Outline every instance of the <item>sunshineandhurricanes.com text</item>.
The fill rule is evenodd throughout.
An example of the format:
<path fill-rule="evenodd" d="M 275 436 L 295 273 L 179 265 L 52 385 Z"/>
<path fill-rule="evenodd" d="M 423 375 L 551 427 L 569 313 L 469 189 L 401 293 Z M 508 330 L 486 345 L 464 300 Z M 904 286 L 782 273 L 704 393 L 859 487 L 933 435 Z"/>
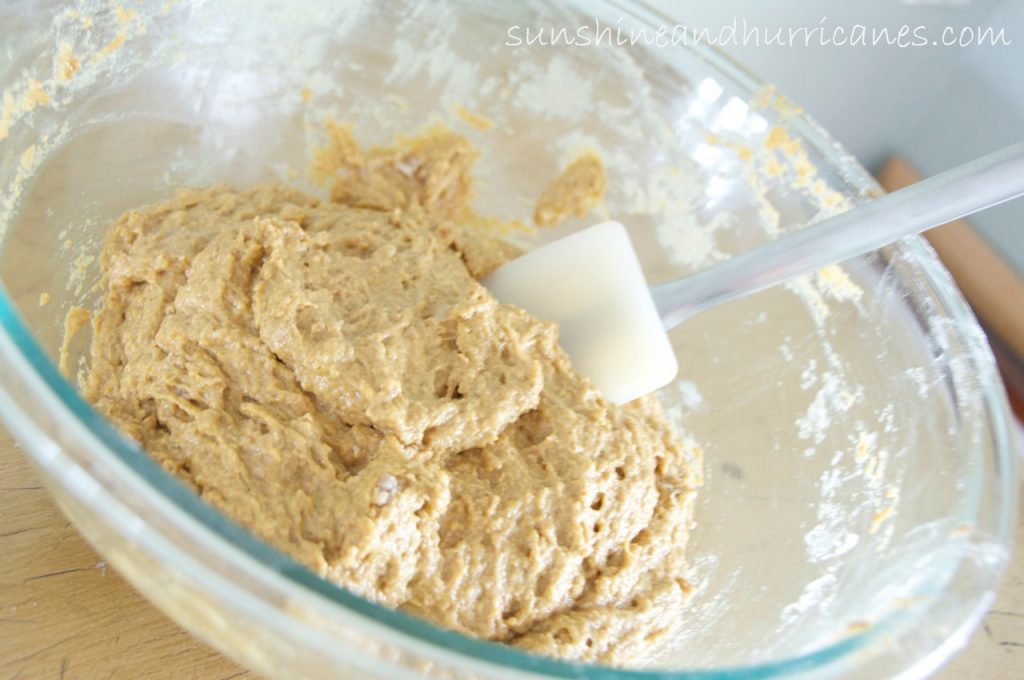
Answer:
<path fill-rule="evenodd" d="M 655 27 L 636 27 L 623 25 L 623 21 L 609 22 L 595 18 L 575 26 L 534 26 L 515 24 L 507 28 L 505 45 L 509 47 L 533 46 L 604 47 L 639 46 L 666 47 L 704 44 L 721 47 L 739 46 L 748 47 L 895 47 L 899 48 L 952 47 L 960 48 L 1010 46 L 1012 42 L 1005 29 L 991 26 L 949 26 L 934 27 L 925 25 L 873 26 L 862 24 L 841 25 L 832 23 L 824 16 L 816 25 L 794 26 L 770 26 L 753 24 L 742 18 L 735 17 L 729 23 L 716 27 L 695 28 L 680 24 L 665 24 Z"/>

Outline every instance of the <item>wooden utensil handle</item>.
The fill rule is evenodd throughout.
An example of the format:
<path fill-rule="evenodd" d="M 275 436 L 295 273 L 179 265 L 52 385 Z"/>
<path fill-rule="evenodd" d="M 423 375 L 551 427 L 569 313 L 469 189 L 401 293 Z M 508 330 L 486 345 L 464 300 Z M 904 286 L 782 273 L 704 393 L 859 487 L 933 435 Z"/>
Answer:
<path fill-rule="evenodd" d="M 925 236 L 937 252 L 975 312 L 987 333 L 1010 397 L 1012 407 L 1018 418 L 1024 419 L 1024 281 L 1019 273 L 985 241 L 966 220 L 957 220 L 926 232 Z M 893 191 L 918 181 L 921 175 L 903 158 L 897 156 L 889 159 L 879 174 L 879 181 L 887 191 Z"/>

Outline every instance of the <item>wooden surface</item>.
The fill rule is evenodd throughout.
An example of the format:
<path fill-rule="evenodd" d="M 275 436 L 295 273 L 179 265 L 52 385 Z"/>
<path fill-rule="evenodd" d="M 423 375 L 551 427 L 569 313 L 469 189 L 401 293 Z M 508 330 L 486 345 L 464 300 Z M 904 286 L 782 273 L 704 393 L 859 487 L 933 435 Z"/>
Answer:
<path fill-rule="evenodd" d="M 216 680 L 256 678 L 187 634 L 150 605 L 96 555 L 57 510 L 19 450 L 14 447 L 7 433 L 0 430 L 0 679 L 180 679 L 198 678 Z M 1018 528 L 1016 553 L 997 602 L 967 648 L 936 676 L 941 680 L 1019 680 L 1024 674 L 1024 529 Z"/>
<path fill-rule="evenodd" d="M 22 454 L 12 443 L 8 434 L 0 429 L 0 679 L 92 679 L 131 680 L 156 678 L 229 680 L 254 677 L 192 637 L 149 604 L 101 560 L 58 511 Z"/>

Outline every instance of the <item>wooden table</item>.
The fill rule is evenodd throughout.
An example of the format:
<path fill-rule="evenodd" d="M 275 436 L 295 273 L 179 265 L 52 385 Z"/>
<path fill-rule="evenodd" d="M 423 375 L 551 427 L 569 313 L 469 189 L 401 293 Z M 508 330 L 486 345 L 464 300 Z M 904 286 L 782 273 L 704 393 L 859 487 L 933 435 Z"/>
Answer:
<path fill-rule="evenodd" d="M 5 431 L 0 431 L 0 679 L 111 679 L 136 680 L 156 678 L 228 680 L 255 677 L 188 634 L 141 597 L 98 556 L 56 508 L 25 459 Z"/>
<path fill-rule="evenodd" d="M 144 600 L 97 555 L 60 514 L 5 431 L 0 431 L 0 679 L 181 679 L 196 678 L 224 680 L 256 677 L 190 636 Z M 1019 680 L 1024 675 L 1024 532 L 1019 528 L 1016 553 L 998 601 L 967 648 L 936 676 L 942 680 Z"/>

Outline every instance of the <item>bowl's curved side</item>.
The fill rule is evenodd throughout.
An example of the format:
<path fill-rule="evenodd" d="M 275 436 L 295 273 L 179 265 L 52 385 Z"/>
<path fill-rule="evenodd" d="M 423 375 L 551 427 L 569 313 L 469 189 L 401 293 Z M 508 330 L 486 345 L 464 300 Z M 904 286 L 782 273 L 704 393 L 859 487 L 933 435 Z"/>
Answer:
<path fill-rule="evenodd" d="M 1010 432 L 1012 417 L 1005 390 L 984 331 L 938 255 L 922 236 L 911 236 L 879 252 L 886 269 L 894 269 L 902 280 L 910 283 L 907 299 L 918 299 L 913 312 L 935 348 L 937 361 L 947 361 L 954 392 L 961 397 L 959 416 L 964 442 L 975 457 L 964 522 L 955 529 L 957 539 L 950 545 L 947 589 L 955 595 L 945 601 L 931 600 L 930 594 L 923 594 L 925 612 L 915 619 L 898 623 L 891 632 L 893 645 L 878 641 L 880 649 L 857 668 L 868 677 L 927 678 L 965 645 L 992 603 L 1009 559 L 1013 533 L 1017 520 L 1020 462 L 1015 454 Z M 786 124 L 819 153 L 820 157 L 855 194 L 867 200 L 884 192 L 873 176 L 811 116 L 798 109 L 786 112 Z M 755 75 L 720 51 L 703 45 L 706 58 L 752 93 L 765 86 Z"/>

